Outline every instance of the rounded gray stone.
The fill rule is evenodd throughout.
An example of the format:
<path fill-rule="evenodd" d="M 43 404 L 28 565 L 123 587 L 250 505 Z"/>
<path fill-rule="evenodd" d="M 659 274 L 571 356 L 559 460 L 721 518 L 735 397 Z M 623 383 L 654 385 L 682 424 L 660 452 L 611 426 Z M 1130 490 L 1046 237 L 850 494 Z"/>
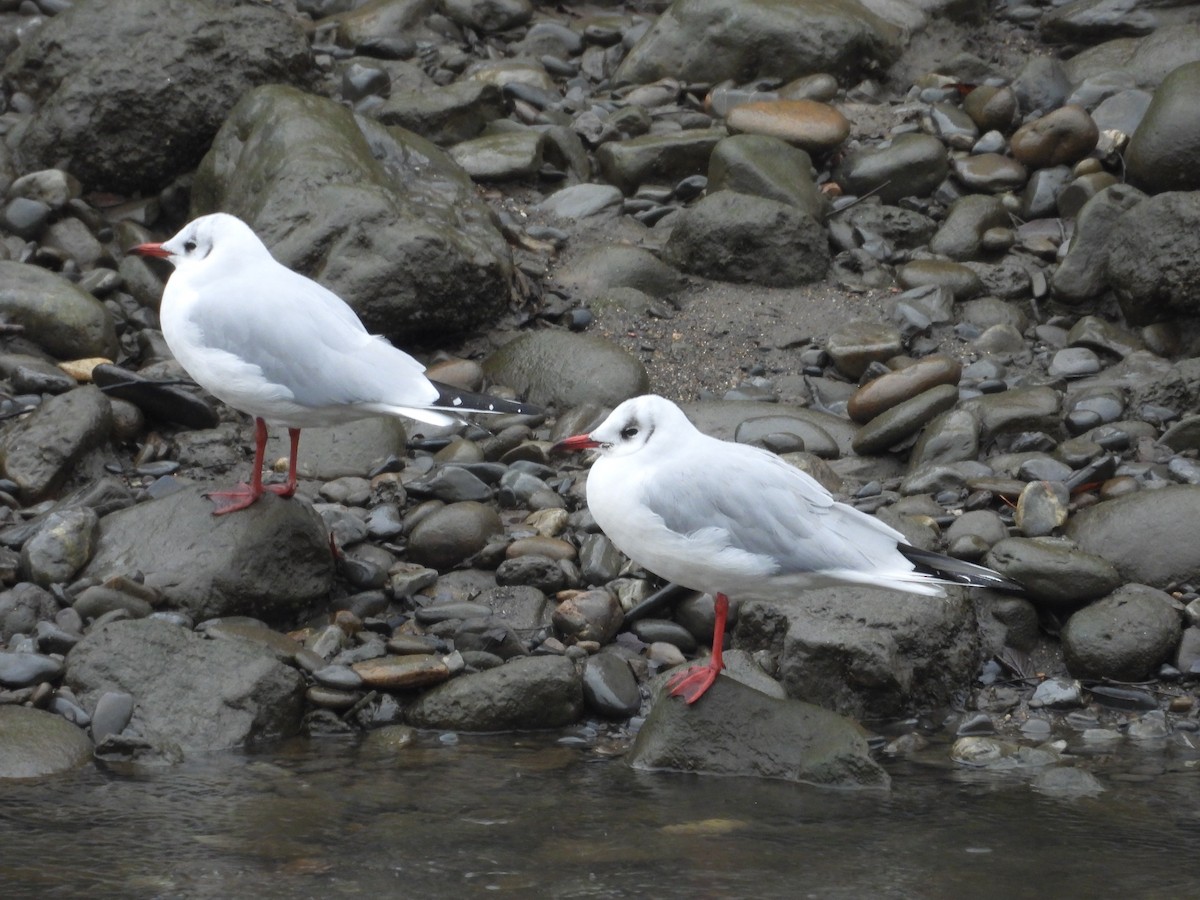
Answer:
<path fill-rule="evenodd" d="M 0 705 L 0 780 L 38 778 L 66 773 L 84 764 L 91 758 L 92 745 L 83 731 L 60 716 L 39 710 L 10 705 Z"/>

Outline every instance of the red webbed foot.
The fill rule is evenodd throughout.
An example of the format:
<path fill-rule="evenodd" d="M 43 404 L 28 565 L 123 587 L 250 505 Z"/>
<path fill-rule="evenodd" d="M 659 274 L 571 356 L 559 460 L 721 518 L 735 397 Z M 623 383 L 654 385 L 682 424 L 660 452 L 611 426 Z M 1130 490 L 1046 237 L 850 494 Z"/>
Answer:
<path fill-rule="evenodd" d="M 262 495 L 262 490 L 256 491 L 248 484 L 242 483 L 230 490 L 209 492 L 203 495 L 214 503 L 213 515 L 222 515 L 245 509 L 254 504 Z"/>
<path fill-rule="evenodd" d="M 712 685 L 720 673 L 722 665 L 710 663 L 691 666 L 671 676 L 667 683 L 668 690 L 672 696 L 681 696 L 689 705 L 695 703 Z"/>

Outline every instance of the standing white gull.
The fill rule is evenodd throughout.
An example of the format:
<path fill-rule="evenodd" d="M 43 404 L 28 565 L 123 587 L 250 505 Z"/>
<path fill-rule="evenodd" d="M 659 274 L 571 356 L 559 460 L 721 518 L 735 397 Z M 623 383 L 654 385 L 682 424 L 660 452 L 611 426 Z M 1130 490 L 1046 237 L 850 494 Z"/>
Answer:
<path fill-rule="evenodd" d="M 232 215 L 218 213 L 194 219 L 169 241 L 136 245 L 130 252 L 169 260 L 175 268 L 164 289 L 160 310 L 161 329 L 168 346 L 192 379 L 225 403 L 254 417 L 256 425 L 255 463 L 250 483 L 208 495 L 216 502 L 215 515 L 247 508 L 267 491 L 289 498 L 296 490 L 299 433 L 303 427 L 334 425 L 378 415 L 404 416 L 435 425 L 453 424 L 466 412 L 537 414 L 541 411 L 529 405 L 454 389 L 428 380 L 420 363 L 379 336 L 371 335 L 348 304 L 318 283 L 279 264 L 249 226 Z M 263 485 L 261 473 L 269 424 L 288 427 L 290 439 L 289 469 L 285 485 Z"/>
<path fill-rule="evenodd" d="M 593 431 L 563 439 L 555 450 L 599 449 L 585 485 L 588 505 L 598 525 L 624 554 L 669 582 L 714 594 L 716 618 L 710 662 L 678 673 L 668 683 L 672 693 L 692 703 L 705 693 L 722 669 L 722 649 L 729 597 L 782 600 L 806 589 L 843 584 L 879 586 L 933 596 L 944 596 L 943 584 L 1022 590 L 1018 584 L 987 568 L 907 545 L 902 534 L 874 517 L 838 501 L 812 477 L 766 450 L 713 438 L 699 431 L 676 404 L 653 394 L 624 401 Z"/>

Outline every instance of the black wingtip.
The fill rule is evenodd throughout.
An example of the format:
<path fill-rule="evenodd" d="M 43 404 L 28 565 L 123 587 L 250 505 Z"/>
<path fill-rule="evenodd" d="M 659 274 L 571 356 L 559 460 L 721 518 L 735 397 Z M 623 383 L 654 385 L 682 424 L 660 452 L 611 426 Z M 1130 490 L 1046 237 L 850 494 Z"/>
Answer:
<path fill-rule="evenodd" d="M 897 548 L 920 572 L 954 583 L 967 586 L 1021 593 L 1025 592 L 1024 586 L 987 567 L 971 563 L 931 551 L 924 550 L 901 543 Z"/>
<path fill-rule="evenodd" d="M 438 389 L 439 395 L 436 404 L 437 408 L 452 411 L 523 415 L 528 416 L 545 416 L 545 410 L 533 404 L 504 399 L 485 394 L 463 390 L 433 380 L 433 385 Z"/>

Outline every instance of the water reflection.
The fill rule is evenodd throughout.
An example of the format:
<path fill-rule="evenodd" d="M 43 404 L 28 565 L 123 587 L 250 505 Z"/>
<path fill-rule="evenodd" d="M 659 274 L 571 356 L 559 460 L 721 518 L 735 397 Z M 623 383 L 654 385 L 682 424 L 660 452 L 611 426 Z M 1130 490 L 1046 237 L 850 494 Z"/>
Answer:
<path fill-rule="evenodd" d="M 176 768 L 117 772 L 93 768 L 45 783 L 0 784 L 0 894 L 4 897 L 404 897 L 529 896 L 560 898 L 889 898 L 1180 897 L 1193 895 L 1200 876 L 1200 781 L 1194 769 L 1157 762 L 1153 777 L 1139 778 L 1136 764 L 1104 779 L 1108 791 L 1096 798 L 1062 801 L 1031 791 L 1028 775 L 984 773 L 912 762 L 888 763 L 894 782 L 891 792 L 836 792 L 777 782 L 632 772 L 619 761 L 556 743 L 554 736 L 463 737 L 454 744 L 423 734 L 410 744 L 296 741 L 263 753 L 196 758 Z"/>

